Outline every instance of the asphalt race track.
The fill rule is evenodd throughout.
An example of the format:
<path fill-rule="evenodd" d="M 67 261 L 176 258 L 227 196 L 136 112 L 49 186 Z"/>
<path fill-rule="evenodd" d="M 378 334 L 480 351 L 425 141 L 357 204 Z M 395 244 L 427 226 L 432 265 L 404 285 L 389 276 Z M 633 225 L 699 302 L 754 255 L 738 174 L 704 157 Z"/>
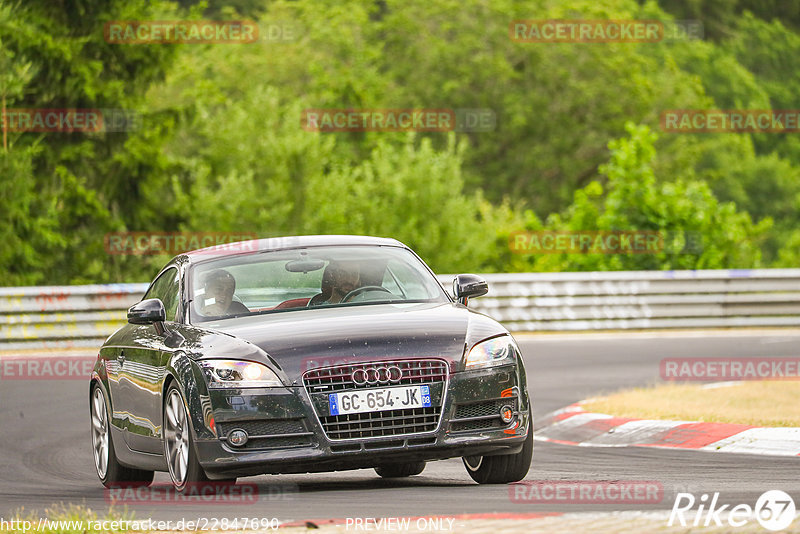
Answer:
<path fill-rule="evenodd" d="M 258 484 L 260 498 L 256 504 L 151 504 L 129 507 L 138 519 L 194 519 L 200 517 L 252 517 L 292 520 L 319 518 L 420 516 L 494 512 L 525 513 L 545 511 L 573 512 L 647 509 L 648 505 L 570 504 L 547 505 L 511 502 L 508 486 L 478 486 L 468 477 L 459 459 L 430 463 L 422 475 L 398 481 L 381 480 L 372 470 L 319 474 L 251 477 L 239 481 Z M 57 381 L 0 381 L 0 516 L 9 518 L 16 509 L 40 512 L 58 502 L 84 504 L 103 515 L 109 506 L 94 470 L 90 444 L 87 389 L 82 379 Z M 659 337 L 643 334 L 603 334 L 580 336 L 519 336 L 526 363 L 536 417 L 598 393 L 659 381 L 659 361 L 666 357 L 786 357 L 799 355 L 800 332 L 786 330 L 755 333 L 687 333 Z M 800 458 L 774 458 L 735 454 L 636 448 L 593 448 L 537 443 L 528 480 L 650 480 L 662 483 L 666 494 L 661 504 L 648 506 L 657 509 L 671 509 L 676 491 L 720 492 L 720 503 L 753 505 L 760 494 L 769 489 L 782 489 L 797 500 L 800 496 Z M 156 482 L 168 482 L 166 474 L 158 473 Z"/>

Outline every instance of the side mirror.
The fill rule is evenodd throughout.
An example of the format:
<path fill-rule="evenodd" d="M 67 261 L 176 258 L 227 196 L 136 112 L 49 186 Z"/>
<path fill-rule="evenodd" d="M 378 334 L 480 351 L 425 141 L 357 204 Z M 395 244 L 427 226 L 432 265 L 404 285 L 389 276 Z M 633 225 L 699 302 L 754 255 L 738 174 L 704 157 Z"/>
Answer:
<path fill-rule="evenodd" d="M 456 276 L 453 282 L 453 294 L 459 302 L 466 306 L 470 297 L 478 297 L 487 294 L 488 290 L 488 285 L 486 281 L 479 276 L 472 274 L 461 274 Z"/>
<path fill-rule="evenodd" d="M 141 301 L 130 308 L 127 313 L 127 318 L 129 323 L 143 325 L 165 322 L 166 318 L 166 314 L 164 306 L 160 299 L 156 298 L 152 298 Z"/>

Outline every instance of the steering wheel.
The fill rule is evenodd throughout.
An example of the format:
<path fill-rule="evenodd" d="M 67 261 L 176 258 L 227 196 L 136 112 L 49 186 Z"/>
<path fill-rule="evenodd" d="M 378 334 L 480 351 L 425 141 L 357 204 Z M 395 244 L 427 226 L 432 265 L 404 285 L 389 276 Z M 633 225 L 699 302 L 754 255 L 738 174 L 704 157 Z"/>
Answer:
<path fill-rule="evenodd" d="M 395 296 L 392 292 L 385 288 L 381 286 L 364 286 L 355 289 L 349 292 L 342 298 L 341 302 L 347 302 L 356 296 L 364 292 L 369 291 L 380 291 L 388 293 L 393 296 Z"/>

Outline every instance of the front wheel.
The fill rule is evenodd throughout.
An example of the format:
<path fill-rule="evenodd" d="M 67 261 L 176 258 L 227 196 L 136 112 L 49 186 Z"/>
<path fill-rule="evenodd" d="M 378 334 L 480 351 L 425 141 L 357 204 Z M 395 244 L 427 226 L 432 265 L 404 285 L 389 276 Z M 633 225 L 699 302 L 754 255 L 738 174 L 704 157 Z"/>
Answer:
<path fill-rule="evenodd" d="M 142 470 L 124 466 L 117 460 L 110 429 L 110 423 L 105 396 L 102 389 L 99 385 L 95 385 L 92 390 L 90 406 L 91 429 L 94 460 L 97 474 L 104 486 L 111 487 L 123 484 L 131 484 L 147 486 L 152 483 L 154 475 L 153 471 Z"/>
<path fill-rule="evenodd" d="M 177 492 L 182 493 L 193 484 L 209 482 L 208 477 L 197 459 L 190 427 L 189 418 L 181 392 L 177 385 L 173 382 L 168 390 L 164 407 L 164 439 L 165 455 L 171 480 Z"/>
<path fill-rule="evenodd" d="M 533 449 L 533 429 L 530 428 L 522 449 L 519 453 L 514 454 L 490 456 L 469 456 L 463 458 L 463 462 L 471 478 L 479 484 L 503 484 L 521 481 L 527 474 L 531 464 Z"/>
<path fill-rule="evenodd" d="M 376 473 L 383 478 L 397 478 L 421 474 L 427 463 L 421 460 L 420 462 L 386 464 L 375 468 Z"/>

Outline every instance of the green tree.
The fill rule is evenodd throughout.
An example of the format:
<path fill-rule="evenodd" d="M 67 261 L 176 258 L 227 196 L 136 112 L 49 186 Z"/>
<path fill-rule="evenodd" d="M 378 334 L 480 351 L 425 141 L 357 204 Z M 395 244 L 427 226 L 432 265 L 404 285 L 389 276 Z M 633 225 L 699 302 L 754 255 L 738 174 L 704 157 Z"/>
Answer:
<path fill-rule="evenodd" d="M 218 105 L 220 95 L 210 92 L 196 100 L 196 119 L 179 129 L 168 151 L 182 170 L 172 175 L 170 189 L 154 189 L 150 202 L 173 206 L 186 216 L 179 226 L 184 230 L 254 232 L 262 236 L 294 234 L 338 233 L 392 236 L 412 246 L 440 272 L 494 265 L 496 225 L 512 226 L 513 215 L 508 207 L 495 208 L 479 195 L 463 192 L 462 161 L 465 144 L 458 145 L 452 134 L 445 150 L 435 150 L 429 140 L 419 140 L 412 134 L 379 142 L 366 159 L 353 158 L 340 148 L 342 142 L 336 134 L 308 132 L 299 127 L 303 103 L 285 98 L 276 88 L 252 86 L 234 102 Z"/>
<path fill-rule="evenodd" d="M 665 237 L 663 250 L 655 254 L 564 254 L 542 255 L 532 258 L 535 270 L 603 270 L 739 268 L 760 266 L 759 240 L 772 224 L 768 218 L 755 226 L 747 213 L 737 211 L 734 203 L 720 203 L 714 196 L 707 184 L 701 181 L 679 178 L 668 181 L 657 181 L 652 164 L 656 157 L 655 143 L 657 136 L 647 127 L 629 123 L 625 126 L 629 136 L 610 142 L 611 159 L 599 169 L 608 179 L 606 187 L 594 182 L 576 192 L 574 202 L 562 216 L 552 215 L 546 223 L 547 229 L 572 231 L 597 230 L 662 231 Z"/>
<path fill-rule="evenodd" d="M 103 37 L 103 23 L 112 20 L 175 18 L 175 4 L 162 0 L 136 0 L 132 2 L 95 3 L 75 2 L 51 4 L 43 3 L 3 2 L 0 6 L 0 62 L 4 67 L 0 79 L 0 89 L 8 107 L 29 108 L 111 108 L 135 111 L 145 89 L 162 76 L 177 48 L 163 46 L 143 47 L 107 44 Z M 8 133 L 8 154 L 2 179 L 5 187 L 19 191 L 30 186 L 35 193 L 31 199 L 23 195 L 7 213 L 17 213 L 21 207 L 28 215 L 20 226 L 32 228 L 43 224 L 50 237 L 32 241 L 32 247 L 24 255 L 35 269 L 24 276 L 29 280 L 48 283 L 74 283 L 111 280 L 112 271 L 103 257 L 103 233 L 119 226 L 121 217 L 132 222 L 136 214 L 140 176 L 148 165 L 146 161 L 131 162 L 123 147 L 128 137 L 127 133 Z M 0 270 L 14 272 L 27 269 L 27 265 L 4 264 Z M 138 174 L 125 171 L 132 166 L 138 167 Z"/>

